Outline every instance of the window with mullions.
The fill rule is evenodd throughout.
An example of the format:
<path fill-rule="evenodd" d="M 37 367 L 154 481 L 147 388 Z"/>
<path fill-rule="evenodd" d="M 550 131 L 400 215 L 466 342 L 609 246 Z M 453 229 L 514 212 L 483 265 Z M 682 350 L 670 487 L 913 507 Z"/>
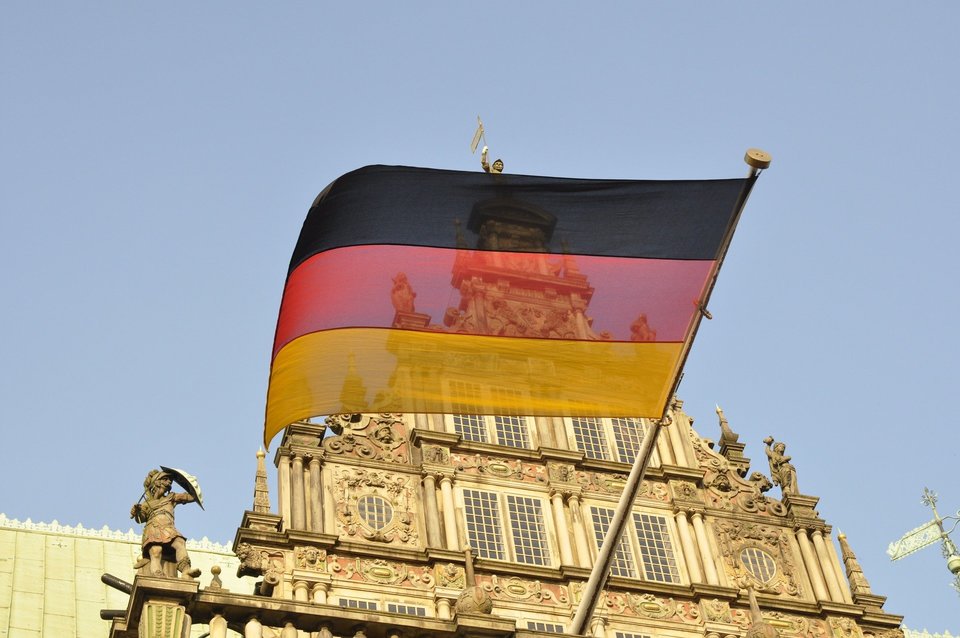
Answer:
<path fill-rule="evenodd" d="M 364 610 L 369 610 L 373 611 L 377 610 L 377 602 L 373 601 L 353 599 L 339 598 L 339 605 L 340 607 Z"/>
<path fill-rule="evenodd" d="M 611 575 L 636 578 L 634 556 L 640 556 L 641 578 L 650 581 L 673 583 L 680 583 L 680 577 L 667 523 L 665 518 L 658 515 L 634 512 L 633 517 L 635 534 L 624 534 L 614 555 L 611 567 Z M 614 513 L 613 509 L 591 506 L 593 518 L 595 538 L 599 550 L 610 526 Z"/>
<path fill-rule="evenodd" d="M 387 612 L 394 613 L 403 614 L 422 617 L 426 617 L 426 608 L 422 606 L 409 605 L 394 603 L 387 603 Z"/>
<path fill-rule="evenodd" d="M 450 401 L 451 422 L 455 433 L 461 436 L 463 440 L 520 448 L 530 448 L 531 444 L 527 417 L 516 415 L 483 416 L 471 413 L 479 405 L 488 405 L 493 407 L 516 402 L 522 394 L 515 390 L 499 387 L 488 387 L 484 390 L 480 385 L 461 381 L 452 380 L 448 382 Z"/>
<path fill-rule="evenodd" d="M 615 634 L 615 638 L 653 638 L 649 635 L 643 634 L 630 633 L 617 631 Z"/>
<path fill-rule="evenodd" d="M 610 571 L 611 575 L 632 578 L 636 578 L 631 547 L 624 532 L 614 553 Z M 598 550 L 601 548 L 613 517 L 614 509 L 591 507 L 596 545 Z"/>
<path fill-rule="evenodd" d="M 540 632 L 551 633 L 556 633 L 560 634 L 564 633 L 564 626 L 561 624 L 541 622 L 542 621 L 527 621 L 527 629 Z"/>
<path fill-rule="evenodd" d="M 632 464 L 637 457 L 647 429 L 642 419 L 629 417 L 608 418 L 582 417 L 572 417 L 570 421 L 576 448 L 583 452 L 587 459 L 610 460 Z M 659 458 L 655 449 L 651 459 L 652 466 L 659 465 Z"/>
<path fill-rule="evenodd" d="M 506 495 L 505 501 L 501 501 L 496 493 L 469 489 L 463 489 L 466 530 L 469 544 L 477 553 L 478 557 L 502 560 L 514 560 L 520 563 L 545 566 L 552 563 L 547 543 L 542 503 L 540 499 L 510 494 Z M 505 502 L 506 509 L 504 514 L 509 523 L 509 534 L 505 538 L 500 505 Z M 509 551 L 513 556 L 507 557 Z"/>

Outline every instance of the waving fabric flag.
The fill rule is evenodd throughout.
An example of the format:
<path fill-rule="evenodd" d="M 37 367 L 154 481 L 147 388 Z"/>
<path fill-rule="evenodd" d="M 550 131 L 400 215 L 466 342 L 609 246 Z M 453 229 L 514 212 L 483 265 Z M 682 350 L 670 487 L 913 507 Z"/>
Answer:
<path fill-rule="evenodd" d="M 371 165 L 344 175 L 322 191 L 310 209 L 291 260 L 275 338 L 266 411 L 265 438 L 267 442 L 288 423 L 311 416 L 349 412 L 390 412 L 660 417 L 694 332 L 696 314 L 704 301 L 736 219 L 742 195 L 754 178 L 694 181 L 629 181 L 568 179 Z"/>

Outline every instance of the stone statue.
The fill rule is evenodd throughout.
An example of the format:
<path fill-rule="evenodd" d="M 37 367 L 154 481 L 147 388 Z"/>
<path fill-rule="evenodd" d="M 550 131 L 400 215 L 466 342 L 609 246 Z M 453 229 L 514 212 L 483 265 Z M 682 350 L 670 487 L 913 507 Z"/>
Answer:
<path fill-rule="evenodd" d="M 414 302 L 416 295 L 411 286 L 405 273 L 400 272 L 392 279 L 393 285 L 391 292 L 391 302 L 397 312 L 411 313 L 415 312 L 415 307 Z"/>
<path fill-rule="evenodd" d="M 799 494 L 795 466 L 790 462 L 792 457 L 785 455 L 785 443 L 775 441 L 771 435 L 762 440 L 766 445 L 766 452 L 769 462 L 771 477 L 774 483 L 780 487 L 783 494 Z"/>
<path fill-rule="evenodd" d="M 142 558 L 137 561 L 133 568 L 140 570 L 146 568 L 145 574 L 153 576 L 164 576 L 163 561 L 175 561 L 176 569 L 186 577 L 194 578 L 200 575 L 200 570 L 192 567 L 187 550 L 185 537 L 176 529 L 174 522 L 174 508 L 180 504 L 193 502 L 197 500 L 192 494 L 171 491 L 173 480 L 170 474 L 164 471 L 154 469 L 149 472 L 144 481 L 144 499 L 131 507 L 130 515 L 136 522 L 145 524 L 142 535 Z"/>
<path fill-rule="evenodd" d="M 503 173 L 504 166 L 503 161 L 499 158 L 494 161 L 492 165 L 488 163 L 488 147 L 485 145 L 482 150 L 481 157 L 481 165 L 484 171 L 488 173 L 499 174 Z"/>
<path fill-rule="evenodd" d="M 657 333 L 654 329 L 649 326 L 647 315 L 641 312 L 635 321 L 630 325 L 631 337 L 631 341 L 642 342 L 649 342 L 656 341 Z"/>

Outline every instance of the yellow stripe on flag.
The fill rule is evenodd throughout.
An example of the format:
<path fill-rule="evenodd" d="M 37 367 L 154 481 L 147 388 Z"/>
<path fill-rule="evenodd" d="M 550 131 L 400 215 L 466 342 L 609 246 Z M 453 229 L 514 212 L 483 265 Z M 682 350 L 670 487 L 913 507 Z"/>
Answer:
<path fill-rule="evenodd" d="M 468 413 L 558 416 L 613 416 L 660 417 L 682 354 L 682 343 L 620 342 L 511 338 L 373 328 L 345 328 L 312 333 L 296 339 L 281 349 L 273 363 L 267 401 L 265 444 L 288 424 L 308 417 L 340 413 L 369 412 Z"/>

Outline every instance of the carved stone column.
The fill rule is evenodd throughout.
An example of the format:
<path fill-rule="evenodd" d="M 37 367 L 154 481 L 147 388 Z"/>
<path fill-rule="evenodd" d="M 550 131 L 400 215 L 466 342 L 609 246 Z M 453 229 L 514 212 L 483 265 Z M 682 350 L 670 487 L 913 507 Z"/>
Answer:
<path fill-rule="evenodd" d="M 227 634 L 228 624 L 225 618 L 219 614 L 215 614 L 211 619 L 209 625 L 210 632 L 209 634 L 210 638 L 227 638 Z"/>
<path fill-rule="evenodd" d="M 244 630 L 244 638 L 263 638 L 262 625 L 256 617 L 251 617 L 245 625 Z"/>
<path fill-rule="evenodd" d="M 570 539 L 570 533 L 567 525 L 566 516 L 564 509 L 562 493 L 555 489 L 551 491 L 551 500 L 555 524 L 557 532 L 561 563 L 563 565 L 575 565 Z"/>
<path fill-rule="evenodd" d="M 284 627 L 280 634 L 280 638 L 297 638 L 298 634 L 297 630 L 294 625 L 290 622 L 286 622 Z"/>
<path fill-rule="evenodd" d="M 846 576 L 844 567 L 837 552 L 836 548 L 831 538 L 828 535 L 825 540 L 828 551 L 831 559 L 831 563 L 834 568 L 843 596 L 843 601 L 848 604 L 853 604 L 852 594 L 850 584 Z"/>
<path fill-rule="evenodd" d="M 578 563 L 579 567 L 590 567 L 592 563 L 587 534 L 579 496 L 577 493 L 571 493 L 568 498 L 568 505 L 570 509 L 574 540 L 577 553 Z"/>
<path fill-rule="evenodd" d="M 815 529 L 812 533 L 814 547 L 822 571 L 824 575 L 831 598 L 834 602 L 844 602 L 841 588 L 836 576 L 836 572 L 833 568 L 824 541 L 821 530 Z"/>
<path fill-rule="evenodd" d="M 189 619 L 184 606 L 178 603 L 165 600 L 148 600 L 143 604 L 138 631 L 139 636 L 143 638 L 179 638 L 183 635 L 189 635 Z"/>
<path fill-rule="evenodd" d="M 662 464 L 666 464 L 677 465 L 670 448 L 669 435 L 665 437 L 662 432 L 656 439 L 656 448 Z"/>
<path fill-rule="evenodd" d="M 290 459 L 288 450 L 280 450 L 279 454 L 278 471 L 278 493 L 279 511 L 283 520 L 283 528 L 289 528 L 292 524 L 290 504 Z"/>
<path fill-rule="evenodd" d="M 292 487 L 291 492 L 292 528 L 298 530 L 302 530 L 306 529 L 303 457 L 299 454 L 294 454 L 291 471 Z"/>
<path fill-rule="evenodd" d="M 605 634 L 606 619 L 601 615 L 595 615 L 592 619 L 590 625 L 592 635 L 596 638 L 604 638 Z"/>
<path fill-rule="evenodd" d="M 437 500 L 436 487 L 436 480 L 433 474 L 426 472 L 423 475 L 424 506 L 427 534 L 428 546 L 433 547 L 443 547 L 443 540 L 441 531 L 440 516 Z"/>
<path fill-rule="evenodd" d="M 711 551 L 702 511 L 693 511 L 691 517 L 698 546 L 708 585 L 720 585 L 719 575 L 716 568 L 714 556 Z"/>
<path fill-rule="evenodd" d="M 312 501 L 310 529 L 316 532 L 324 532 L 323 519 L 323 498 L 321 486 L 321 464 L 320 459 L 315 456 L 309 460 L 309 482 Z"/>
<path fill-rule="evenodd" d="M 452 609 L 451 601 L 446 598 L 439 598 L 436 600 L 437 618 L 440 620 L 449 620 L 453 617 L 451 613 Z"/>
<path fill-rule="evenodd" d="M 312 599 L 315 604 L 327 604 L 327 594 L 329 590 L 329 584 L 324 582 L 315 582 L 312 588 Z"/>
<path fill-rule="evenodd" d="M 440 483 L 443 506 L 444 529 L 447 549 L 456 551 L 460 550 L 457 531 L 455 510 L 452 485 L 453 482 L 451 477 L 447 475 L 440 475 Z"/>
<path fill-rule="evenodd" d="M 686 467 L 688 464 L 682 437 L 684 433 L 681 429 L 685 430 L 686 424 L 681 422 L 679 415 L 674 414 L 672 423 L 665 428 L 668 434 L 671 445 L 673 455 L 676 465 Z"/>
<path fill-rule="evenodd" d="M 807 569 L 817 600 L 829 600 L 829 598 L 819 564 L 807 534 L 807 530 L 803 528 L 798 528 L 796 532 L 797 539 L 799 543 L 802 557 Z"/>
<path fill-rule="evenodd" d="M 703 582 L 703 577 L 700 568 L 697 555 L 691 535 L 686 512 L 680 509 L 676 509 L 675 515 L 686 565 L 688 569 L 692 583 L 698 583 Z"/>
<path fill-rule="evenodd" d="M 302 602 L 308 602 L 308 595 L 309 585 L 304 581 L 299 580 L 294 582 L 293 587 L 293 597 L 295 601 Z"/>

